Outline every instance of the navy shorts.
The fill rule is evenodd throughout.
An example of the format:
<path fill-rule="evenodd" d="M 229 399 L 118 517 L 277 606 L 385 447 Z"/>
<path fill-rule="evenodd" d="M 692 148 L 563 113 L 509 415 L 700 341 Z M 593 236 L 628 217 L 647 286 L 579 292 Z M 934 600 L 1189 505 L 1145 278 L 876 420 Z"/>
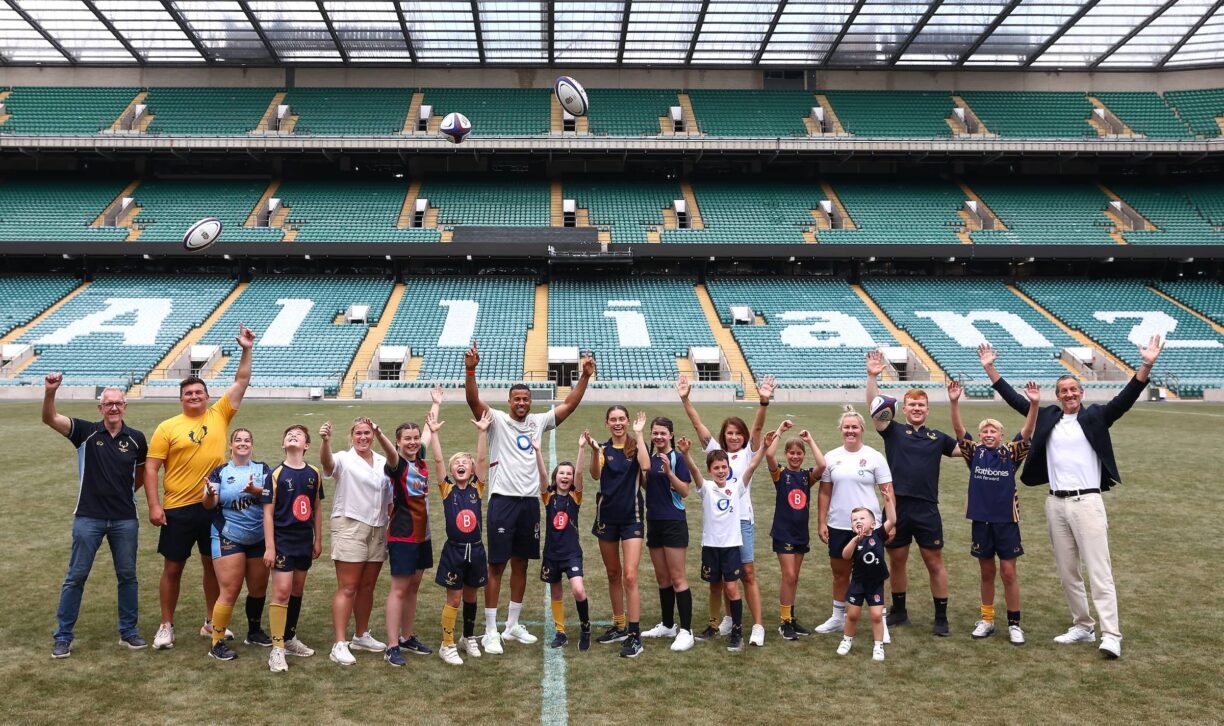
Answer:
<path fill-rule="evenodd" d="M 734 582 L 741 579 L 743 567 L 740 558 L 740 550 L 739 546 L 721 547 L 701 546 L 701 580 L 712 584 L 720 582 Z"/>
<path fill-rule="evenodd" d="M 942 549 L 944 542 L 941 517 L 937 503 L 911 497 L 896 497 L 896 512 L 897 520 L 894 540 L 886 544 L 889 549 L 907 546 L 916 541 L 921 549 Z"/>
<path fill-rule="evenodd" d="M 417 571 L 431 569 L 434 564 L 432 546 L 432 540 L 428 539 L 420 543 L 389 541 L 387 545 L 391 572 L 392 576 L 399 576 L 412 577 Z"/>
<path fill-rule="evenodd" d="M 200 502 L 188 505 L 165 510 L 166 524 L 160 528 L 158 551 L 167 561 L 185 561 L 190 558 L 193 547 L 204 557 L 212 557 L 211 536 L 214 520 L 213 513 L 205 509 Z"/>
<path fill-rule="evenodd" d="M 540 559 L 540 506 L 538 497 L 517 497 L 494 494 L 490 498 L 487 512 L 488 528 L 488 562 L 495 564 L 504 564 L 514 557 L 529 559 Z"/>
<path fill-rule="evenodd" d="M 1020 526 L 1015 522 L 995 523 L 972 521 L 971 528 L 971 554 L 975 557 L 982 559 L 989 559 L 996 556 L 1001 560 L 1015 559 L 1024 554 L 1021 542 Z"/>
<path fill-rule="evenodd" d="M 644 526 L 642 522 L 620 523 L 611 523 L 604 521 L 596 520 L 592 528 L 592 534 L 602 541 L 616 542 L 631 539 L 641 539 L 644 535 Z"/>
<path fill-rule="evenodd" d="M 283 572 L 306 571 L 310 569 L 313 562 L 313 557 L 309 553 L 304 555 L 298 554 L 283 554 L 278 551 L 272 569 Z"/>
<path fill-rule="evenodd" d="M 465 587 L 477 588 L 486 585 L 488 571 L 486 551 L 482 543 L 461 544 L 448 541 L 442 548 L 435 579 L 436 584 L 450 590 L 459 590 Z"/>
<path fill-rule="evenodd" d="M 884 581 L 870 582 L 858 582 L 852 578 L 847 592 L 846 601 L 849 605 L 861 606 L 884 606 Z"/>
<path fill-rule="evenodd" d="M 210 542 L 211 556 L 214 559 L 236 554 L 242 554 L 248 559 L 262 559 L 265 549 L 265 543 L 262 538 L 250 544 L 242 544 L 220 534 L 214 526 Z"/>
<path fill-rule="evenodd" d="M 540 581 L 551 584 L 560 583 L 563 575 L 570 579 L 577 577 L 583 577 L 583 562 L 582 556 L 560 559 L 543 558 L 540 573 Z"/>
<path fill-rule="evenodd" d="M 828 529 L 828 551 L 830 559 L 843 559 L 843 552 L 845 547 L 854 538 L 854 531 L 830 527 Z"/>
<path fill-rule="evenodd" d="M 683 519 L 675 520 L 669 520 L 647 519 L 647 528 L 646 543 L 649 550 L 662 547 L 683 549 L 688 547 L 689 533 L 687 520 Z"/>
<path fill-rule="evenodd" d="M 780 554 L 804 554 L 810 551 L 810 547 L 808 543 L 793 543 L 773 538 L 773 552 Z M 833 530 L 829 530 L 831 535 Z"/>

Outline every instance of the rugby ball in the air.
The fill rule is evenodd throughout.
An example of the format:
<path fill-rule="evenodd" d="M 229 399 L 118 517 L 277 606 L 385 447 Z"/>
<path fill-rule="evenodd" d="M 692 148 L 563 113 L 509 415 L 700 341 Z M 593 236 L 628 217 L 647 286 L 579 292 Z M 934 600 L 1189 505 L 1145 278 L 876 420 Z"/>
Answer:
<path fill-rule="evenodd" d="M 443 136 L 452 143 L 456 144 L 461 143 L 472 130 L 472 125 L 468 118 L 462 114 L 457 112 L 450 112 L 443 119 L 440 127 L 440 131 Z"/>
<path fill-rule="evenodd" d="M 875 397 L 870 404 L 870 415 L 872 419 L 881 422 L 891 421 L 894 417 L 896 412 L 897 399 L 893 397 L 884 395 Z"/>
<path fill-rule="evenodd" d="M 220 237 L 223 227 L 221 220 L 210 216 L 195 223 L 185 233 L 182 244 L 187 251 L 193 252 L 205 249 L 214 244 Z"/>
<path fill-rule="evenodd" d="M 554 92 L 562 108 L 576 117 L 586 116 L 589 108 L 588 96 L 582 86 L 572 77 L 560 76 L 554 81 Z"/>

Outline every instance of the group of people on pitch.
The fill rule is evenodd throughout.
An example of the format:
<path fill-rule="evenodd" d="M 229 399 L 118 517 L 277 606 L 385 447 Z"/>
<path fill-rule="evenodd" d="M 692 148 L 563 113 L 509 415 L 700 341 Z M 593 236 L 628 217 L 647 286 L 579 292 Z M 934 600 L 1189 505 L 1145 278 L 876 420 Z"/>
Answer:
<path fill-rule="evenodd" d="M 403 423 L 389 437 L 371 418 L 357 417 L 348 430 L 352 448 L 333 452 L 330 421 L 318 429 L 320 467 L 305 462 L 313 439 L 305 425 L 291 424 L 282 434 L 283 461 L 274 468 L 255 460 L 252 432 L 229 426 L 249 385 L 254 332 L 240 326 L 241 357 L 234 382 L 212 406 L 205 382 L 191 377 L 180 383 L 181 414 L 161 423 L 150 441 L 123 423 L 124 392 L 108 388 L 101 396 L 102 422 L 66 418 L 54 409 L 60 375 L 47 375 L 42 420 L 77 445 L 81 479 L 69 571 L 62 589 L 53 657 L 69 657 L 84 582 L 103 537 L 109 538 L 119 582 L 120 641 L 134 650 L 147 646 L 136 630 L 135 491 L 143 487 L 165 562 L 159 588 L 162 619 L 152 647 L 174 647 L 173 620 L 182 572 L 195 547 L 201 555 L 209 617 L 200 632 L 211 639 L 210 657 L 231 661 L 229 624 L 244 581 L 248 645 L 270 646 L 269 669 L 287 671 L 286 656 L 314 655 L 296 635 L 307 571 L 322 552 L 324 478 L 332 478 L 329 525 L 337 585 L 332 601 L 332 662 L 354 664 L 353 650 L 380 652 L 393 667 L 432 651 L 415 634 L 417 594 L 426 570 L 435 566 L 429 519 L 431 466 L 447 534 L 439 553 L 434 581 L 446 590 L 439 657 L 452 665 L 484 653 L 501 654 L 505 641 L 538 642 L 520 621 L 529 560 L 541 558 L 539 578 L 549 584 L 554 648 L 568 644 L 561 580 L 568 579 L 579 619 L 578 648 L 588 651 L 593 637 L 583 569 L 579 522 L 584 476 L 598 483 L 592 528 L 608 578 L 612 623 L 595 641 L 619 645 L 622 658 L 643 653 L 642 638 L 670 638 L 673 652 L 725 635 L 728 651 L 743 650 L 743 599 L 752 619 L 748 643 L 764 646 L 765 632 L 755 565 L 755 521 L 751 492 L 752 476 L 764 460 L 777 496 L 770 535 L 781 573 L 779 635 L 789 641 L 811 633 L 798 621 L 795 598 L 802 561 L 810 549 L 811 494 L 815 488 L 818 537 L 828 547 L 832 576 L 833 614 L 814 631 L 844 634 L 836 653 L 850 653 L 864 606 L 871 617 L 874 660 L 883 660 L 889 627 L 908 623 L 906 560 L 915 540 L 931 578 L 935 636 L 948 636 L 948 587 L 937 493 L 941 457 L 960 456 L 969 464 L 968 516 L 981 573 L 981 616 L 971 635 L 983 639 L 995 633 L 995 574 L 1003 578 L 1009 642 L 1024 644 L 1015 562 L 1021 549 L 1015 477 L 1024 459 L 1023 483 L 1049 486 L 1046 511 L 1054 554 L 1074 623 L 1057 643 L 1095 642 L 1080 565 L 1087 566 L 1101 628 L 1101 651 L 1114 658 L 1122 652 L 1101 492 L 1120 481 L 1107 430 L 1138 398 L 1163 344 L 1157 336 L 1139 349 L 1143 364 L 1123 391 L 1107 404 L 1083 407 L 1083 387 L 1070 375 L 1055 384 L 1059 405 L 1040 409 L 1040 387 L 1031 381 L 1020 394 L 998 375 L 991 346 L 979 347 L 980 361 L 1003 400 L 1027 418 L 1011 441 L 999 420 L 982 420 L 975 438 L 966 431 L 959 411 L 960 384 L 948 382 L 954 437 L 927 426 L 928 396 L 919 388 L 906 392 L 897 416 L 870 419 L 885 443 L 883 455 L 862 441 L 868 421 L 848 405 L 838 420 L 841 445 L 825 454 L 806 429 L 791 437 L 791 419 L 764 430 L 775 381 L 764 378 L 753 426 L 731 416 L 712 434 L 689 399 L 690 382 L 681 375 L 676 388 L 697 438 L 675 437 L 673 421 L 612 405 L 604 415 L 609 438 L 602 442 L 583 430 L 574 459 L 547 470 L 541 450 L 542 436 L 574 413 L 597 366 L 588 354 L 581 363 L 579 378 L 564 401 L 544 413 L 532 413 L 531 389 L 522 384 L 510 388 L 507 412 L 493 409 L 481 399 L 476 381 L 478 345 L 465 352 L 465 394 L 478 434 L 477 452 L 443 452 L 442 389 L 435 386 L 425 424 Z M 701 579 L 710 585 L 708 625 L 695 634 L 686 566 L 688 527 L 685 499 L 695 490 L 702 507 Z M 644 538 L 654 567 L 662 615 L 659 625 L 642 632 L 638 572 Z M 384 562 L 390 561 L 385 644 L 369 632 L 374 589 Z M 878 351 L 867 355 L 867 401 L 873 401 L 886 362 Z M 498 629 L 498 605 L 507 564 L 510 570 L 510 600 L 503 630 Z M 484 635 L 476 639 L 477 591 L 484 588 Z M 884 581 L 891 584 L 891 605 L 885 617 Z M 260 626 L 267 603 L 271 634 Z M 158 474 L 164 466 L 163 499 L 158 496 Z"/>

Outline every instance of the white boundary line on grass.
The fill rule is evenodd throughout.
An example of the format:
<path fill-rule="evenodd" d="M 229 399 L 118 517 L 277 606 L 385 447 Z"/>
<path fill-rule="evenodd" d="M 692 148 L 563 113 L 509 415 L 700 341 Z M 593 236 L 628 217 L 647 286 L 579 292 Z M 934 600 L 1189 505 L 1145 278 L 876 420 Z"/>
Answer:
<path fill-rule="evenodd" d="M 555 629 L 550 600 L 550 587 L 546 586 L 544 590 L 544 630 L 540 637 L 543 642 L 544 659 L 541 689 L 541 726 L 565 726 L 568 722 L 568 705 L 566 681 L 566 667 L 562 649 L 549 647 L 548 639 Z M 556 431 L 554 427 L 549 433 L 549 471 L 555 468 L 557 460 L 556 451 Z M 545 520 L 544 527 L 550 526 Z"/>

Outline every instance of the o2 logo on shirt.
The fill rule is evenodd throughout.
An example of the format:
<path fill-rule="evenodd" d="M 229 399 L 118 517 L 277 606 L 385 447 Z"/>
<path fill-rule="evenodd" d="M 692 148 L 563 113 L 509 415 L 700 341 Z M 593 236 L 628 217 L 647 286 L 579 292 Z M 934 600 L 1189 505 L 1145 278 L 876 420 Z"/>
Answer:
<path fill-rule="evenodd" d="M 798 510 L 802 510 L 806 508 L 808 503 L 808 498 L 806 493 L 801 489 L 795 489 L 790 492 L 787 497 L 787 500 L 792 509 Z"/>
<path fill-rule="evenodd" d="M 477 519 L 474 512 L 468 510 L 464 510 L 457 513 L 455 517 L 455 525 L 458 530 L 466 534 L 470 533 L 477 527 Z"/>
<path fill-rule="evenodd" d="M 299 495 L 294 500 L 292 506 L 292 513 L 296 520 L 303 522 L 307 521 L 311 518 L 312 510 L 312 503 L 310 497 L 303 495 Z"/>
<path fill-rule="evenodd" d="M 552 525 L 554 529 L 560 531 L 566 529 L 569 523 L 569 518 L 567 512 L 560 511 L 555 514 L 552 520 Z"/>
<path fill-rule="evenodd" d="M 862 556 L 862 561 L 864 564 L 871 565 L 877 564 L 879 561 L 874 551 L 867 550 L 869 551 L 864 552 Z"/>
<path fill-rule="evenodd" d="M 532 447 L 532 438 L 525 434 L 517 434 L 515 441 L 517 448 L 524 452 L 531 451 Z"/>
<path fill-rule="evenodd" d="M 719 498 L 716 505 L 719 510 L 723 512 L 732 511 L 732 503 L 730 499 L 723 499 Z"/>

